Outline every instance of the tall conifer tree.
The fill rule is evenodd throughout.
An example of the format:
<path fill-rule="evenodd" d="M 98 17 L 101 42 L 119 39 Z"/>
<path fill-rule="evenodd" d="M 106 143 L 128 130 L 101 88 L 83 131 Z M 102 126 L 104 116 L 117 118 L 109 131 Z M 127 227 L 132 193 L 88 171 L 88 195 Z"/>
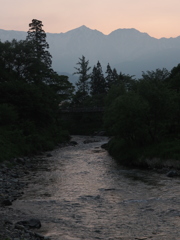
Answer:
<path fill-rule="evenodd" d="M 90 74 L 88 74 L 88 71 L 92 68 L 88 66 L 89 64 L 89 60 L 86 61 L 85 57 L 83 55 L 82 58 L 79 58 L 79 62 L 77 62 L 77 65 L 79 65 L 79 67 L 75 67 L 76 70 L 78 71 L 73 74 L 77 74 L 79 75 L 79 79 L 77 83 L 76 84 L 79 92 L 80 92 L 85 95 L 88 95 L 89 89 L 89 83 L 88 81 L 90 77 Z"/>
<path fill-rule="evenodd" d="M 30 28 L 26 39 L 27 43 L 29 43 L 30 49 L 29 55 L 27 57 L 27 72 L 30 73 L 28 77 L 32 76 L 31 77 L 30 81 L 38 83 L 39 82 L 48 82 L 49 80 L 51 69 L 52 61 L 52 57 L 48 50 L 46 50 L 50 47 L 46 40 L 46 34 L 44 30 L 42 29 L 43 25 L 41 20 L 33 19 L 31 23 L 29 25 Z"/>
<path fill-rule="evenodd" d="M 91 75 L 91 82 L 90 80 L 91 88 L 90 86 L 91 90 L 91 95 L 105 94 L 106 92 L 106 84 L 102 69 L 100 62 L 98 61 L 97 65 L 95 67 L 94 65 L 93 71 Z"/>

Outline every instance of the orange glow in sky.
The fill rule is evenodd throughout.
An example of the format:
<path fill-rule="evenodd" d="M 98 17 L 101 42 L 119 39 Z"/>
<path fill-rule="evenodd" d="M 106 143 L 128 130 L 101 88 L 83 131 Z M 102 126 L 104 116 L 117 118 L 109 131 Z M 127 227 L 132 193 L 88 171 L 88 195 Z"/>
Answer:
<path fill-rule="evenodd" d="M 108 34 L 113 31 L 120 28 L 134 28 L 142 32 L 146 32 L 151 36 L 156 38 L 167 37 L 167 38 L 180 36 L 180 0 L 100 0 L 30 0 L 0 0 L 1 5 L 0 10 L 0 29 L 11 30 L 28 31 L 29 27 L 28 25 L 32 19 L 37 19 L 42 21 L 46 32 L 56 33 L 65 32 L 84 25 L 92 29 L 96 29 L 105 34 Z"/>

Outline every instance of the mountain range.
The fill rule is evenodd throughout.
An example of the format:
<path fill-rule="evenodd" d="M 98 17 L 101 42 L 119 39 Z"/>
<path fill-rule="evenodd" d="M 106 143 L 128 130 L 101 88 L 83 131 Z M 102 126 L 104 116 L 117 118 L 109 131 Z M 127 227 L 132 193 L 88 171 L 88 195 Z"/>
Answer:
<path fill-rule="evenodd" d="M 82 26 L 64 33 L 47 33 L 47 41 L 50 47 L 49 50 L 52 56 L 54 70 L 60 73 L 66 74 L 71 78 L 75 70 L 76 64 L 83 55 L 85 56 L 86 60 L 89 60 L 89 66 L 93 67 L 99 61 L 101 64 L 105 73 L 108 62 L 112 68 L 116 68 L 118 72 L 120 72 L 138 77 L 141 77 L 142 71 L 150 71 L 159 68 L 166 68 L 170 70 L 175 66 L 180 63 L 180 36 L 173 38 L 165 38 L 157 39 L 148 35 L 147 33 L 143 33 L 135 29 L 118 29 L 112 32 L 108 36 L 97 30 L 93 30 L 83 25 Z M 0 40 L 3 42 L 7 40 L 10 41 L 14 38 L 18 40 L 22 40 L 26 38 L 28 32 L 3 30 L 0 29 Z"/>

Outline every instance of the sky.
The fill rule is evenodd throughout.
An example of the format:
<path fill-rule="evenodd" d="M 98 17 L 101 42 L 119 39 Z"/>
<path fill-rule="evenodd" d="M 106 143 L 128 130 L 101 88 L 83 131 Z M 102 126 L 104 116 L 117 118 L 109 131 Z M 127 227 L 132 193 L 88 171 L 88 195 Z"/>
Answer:
<path fill-rule="evenodd" d="M 34 19 L 41 20 L 44 26 L 43 28 L 46 32 L 55 33 L 66 32 L 84 25 L 92 29 L 95 29 L 105 34 L 108 34 L 117 29 L 122 28 L 134 28 L 142 32 L 148 33 L 151 36 L 157 38 L 165 37 L 167 38 L 180 36 L 180 0 L 104 0 L 0 0 L 0 29 L 9 30 L 28 31 L 30 22 Z"/>

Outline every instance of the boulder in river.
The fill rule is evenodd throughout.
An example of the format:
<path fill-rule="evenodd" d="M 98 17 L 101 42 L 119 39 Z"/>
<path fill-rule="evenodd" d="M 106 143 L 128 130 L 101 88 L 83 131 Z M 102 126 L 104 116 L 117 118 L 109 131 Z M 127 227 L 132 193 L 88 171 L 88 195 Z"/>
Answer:
<path fill-rule="evenodd" d="M 1 202 L 2 206 L 8 206 L 12 205 L 12 203 L 9 199 L 5 199 Z"/>
<path fill-rule="evenodd" d="M 108 143 L 105 143 L 101 145 L 101 148 L 105 149 L 106 151 L 108 147 Z"/>
<path fill-rule="evenodd" d="M 52 155 L 53 154 L 49 153 L 45 156 L 50 157 L 52 157 Z"/>
<path fill-rule="evenodd" d="M 37 228 L 37 229 L 41 228 L 41 223 L 39 219 L 29 219 L 31 220 L 26 220 L 17 222 L 16 225 L 21 225 L 27 228 Z"/>
<path fill-rule="evenodd" d="M 178 176 L 177 171 L 173 170 L 169 171 L 166 175 L 168 177 L 173 177 Z"/>
<path fill-rule="evenodd" d="M 69 144 L 70 146 L 74 146 L 78 144 L 76 141 L 70 141 Z"/>
<path fill-rule="evenodd" d="M 19 164 L 20 164 L 24 165 L 25 163 L 25 159 L 23 158 L 15 158 L 14 161 L 15 162 Z"/>

